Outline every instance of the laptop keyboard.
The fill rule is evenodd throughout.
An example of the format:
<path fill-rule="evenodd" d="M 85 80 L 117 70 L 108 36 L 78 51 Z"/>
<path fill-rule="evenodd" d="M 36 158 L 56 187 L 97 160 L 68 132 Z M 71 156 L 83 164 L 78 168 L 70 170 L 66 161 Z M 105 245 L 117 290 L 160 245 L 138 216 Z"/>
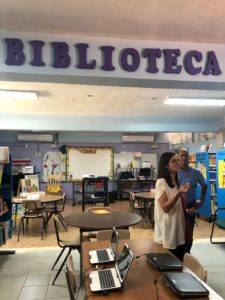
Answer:
<path fill-rule="evenodd" d="M 97 253 L 98 261 L 101 262 L 109 261 L 109 256 L 107 250 L 98 250 Z"/>
<path fill-rule="evenodd" d="M 111 270 L 101 270 L 103 271 L 99 271 L 99 276 L 101 288 L 104 289 L 111 288 L 115 287 L 115 285 Z"/>

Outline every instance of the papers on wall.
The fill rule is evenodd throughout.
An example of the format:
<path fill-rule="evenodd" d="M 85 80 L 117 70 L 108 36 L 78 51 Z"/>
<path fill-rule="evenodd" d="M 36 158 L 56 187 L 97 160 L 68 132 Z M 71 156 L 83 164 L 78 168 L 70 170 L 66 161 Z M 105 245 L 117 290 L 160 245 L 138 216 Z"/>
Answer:
<path fill-rule="evenodd" d="M 141 163 L 141 167 L 144 168 L 151 168 L 151 162 L 149 161 L 142 161 Z"/>
<path fill-rule="evenodd" d="M 48 176 L 55 175 L 59 175 L 61 176 L 61 180 L 64 181 L 66 180 L 66 155 L 61 153 L 62 152 L 46 152 L 46 153 L 43 158 L 43 179 L 42 177 L 43 182 L 47 182 L 48 180 Z"/>
<path fill-rule="evenodd" d="M 210 147 L 211 149 L 212 144 L 208 143 L 208 144 L 201 145 L 200 150 L 199 148 L 199 152 L 210 152 Z"/>
<path fill-rule="evenodd" d="M 0 163 L 9 163 L 9 147 L 0 147 Z"/>

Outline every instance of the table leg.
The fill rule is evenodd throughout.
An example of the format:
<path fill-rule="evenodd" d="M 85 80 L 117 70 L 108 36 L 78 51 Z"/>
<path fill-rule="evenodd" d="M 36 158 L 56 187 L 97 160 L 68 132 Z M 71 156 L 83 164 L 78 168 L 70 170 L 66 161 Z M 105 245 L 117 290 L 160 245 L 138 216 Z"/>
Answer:
<path fill-rule="evenodd" d="M 14 215 L 15 219 L 15 223 L 14 226 L 15 224 L 14 228 L 16 228 L 17 219 L 18 211 L 18 203 L 14 203 L 13 205 L 15 205 L 15 214 Z"/>
<path fill-rule="evenodd" d="M 84 285 L 83 284 L 83 257 L 82 248 L 83 236 L 83 232 L 81 228 L 80 231 L 80 286 Z"/>

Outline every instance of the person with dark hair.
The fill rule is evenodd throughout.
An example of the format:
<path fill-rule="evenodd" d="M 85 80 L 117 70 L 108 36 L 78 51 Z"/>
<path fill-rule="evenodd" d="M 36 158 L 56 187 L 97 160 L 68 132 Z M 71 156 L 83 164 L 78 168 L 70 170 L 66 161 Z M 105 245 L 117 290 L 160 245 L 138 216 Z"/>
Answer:
<path fill-rule="evenodd" d="M 156 183 L 155 194 L 155 207 L 154 212 L 155 224 L 154 241 L 162 245 L 169 250 L 179 259 L 183 262 L 183 257 L 186 251 L 185 220 L 184 210 L 182 200 L 182 194 L 188 191 L 190 187 L 188 183 L 181 187 L 179 186 L 178 173 L 181 169 L 180 167 L 179 156 L 173 152 L 166 152 L 161 155 L 159 163 L 158 176 Z"/>
<path fill-rule="evenodd" d="M 186 244 L 186 250 L 190 253 L 193 241 L 193 235 L 194 227 L 196 219 L 196 209 L 200 208 L 203 205 L 207 191 L 207 184 L 201 172 L 195 168 L 189 166 L 189 154 L 188 149 L 182 148 L 179 150 L 179 154 L 181 169 L 178 174 L 178 178 L 180 185 L 185 185 L 183 184 L 190 183 L 190 189 L 185 193 L 186 203 L 186 209 L 189 222 L 190 234 L 189 232 L 190 237 Z M 201 185 L 201 193 L 199 201 L 196 201 L 196 191 L 197 185 Z"/>

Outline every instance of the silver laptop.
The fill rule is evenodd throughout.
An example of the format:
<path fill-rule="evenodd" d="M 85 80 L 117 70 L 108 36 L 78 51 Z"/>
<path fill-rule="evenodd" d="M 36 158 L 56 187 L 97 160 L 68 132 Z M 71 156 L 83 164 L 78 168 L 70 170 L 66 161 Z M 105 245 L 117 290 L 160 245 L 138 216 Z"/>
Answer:
<path fill-rule="evenodd" d="M 181 262 L 169 253 L 148 253 L 147 256 L 149 263 L 150 263 L 157 269 L 161 271 L 178 270 L 182 270 L 183 266 Z"/>
<path fill-rule="evenodd" d="M 89 252 L 90 263 L 93 264 L 99 264 L 104 263 L 111 262 L 115 261 L 116 257 L 116 253 L 118 244 L 119 236 L 117 231 L 116 231 L 115 227 L 113 227 L 110 245 L 110 247 L 105 249 L 93 250 Z"/>
<path fill-rule="evenodd" d="M 191 297 L 209 296 L 209 292 L 203 284 L 195 277 L 192 274 L 184 272 L 165 272 L 164 274 L 163 272 L 163 277 L 168 287 L 177 295 L 182 298 Z"/>
<path fill-rule="evenodd" d="M 104 292 L 116 290 L 120 289 L 123 287 L 123 283 L 130 267 L 134 257 L 133 254 L 126 244 L 125 244 L 123 249 L 120 255 L 117 260 L 114 268 L 106 269 L 90 272 L 89 276 L 90 282 L 90 287 L 91 291 L 96 292 Z"/>

